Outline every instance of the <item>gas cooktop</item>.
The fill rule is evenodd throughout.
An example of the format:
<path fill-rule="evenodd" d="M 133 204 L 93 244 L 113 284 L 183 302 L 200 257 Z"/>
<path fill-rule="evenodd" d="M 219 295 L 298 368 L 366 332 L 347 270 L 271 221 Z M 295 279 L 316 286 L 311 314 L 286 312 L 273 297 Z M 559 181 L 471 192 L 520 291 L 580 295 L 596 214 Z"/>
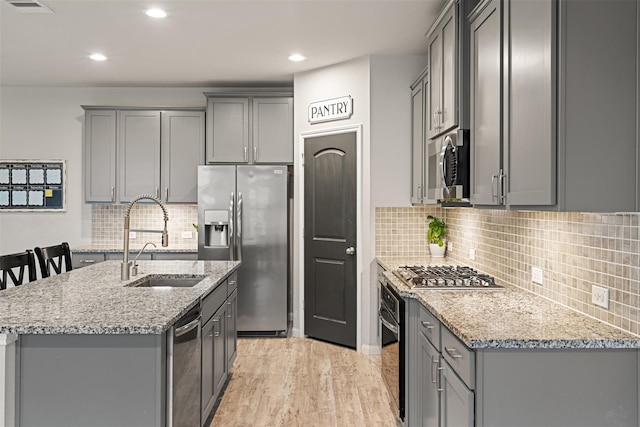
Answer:
<path fill-rule="evenodd" d="M 412 289 L 441 289 L 445 290 L 466 289 L 504 289 L 500 286 L 495 284 L 494 278 L 488 275 L 479 273 L 471 267 L 463 266 L 426 266 L 416 265 L 412 266 L 401 266 L 393 273 Z"/>

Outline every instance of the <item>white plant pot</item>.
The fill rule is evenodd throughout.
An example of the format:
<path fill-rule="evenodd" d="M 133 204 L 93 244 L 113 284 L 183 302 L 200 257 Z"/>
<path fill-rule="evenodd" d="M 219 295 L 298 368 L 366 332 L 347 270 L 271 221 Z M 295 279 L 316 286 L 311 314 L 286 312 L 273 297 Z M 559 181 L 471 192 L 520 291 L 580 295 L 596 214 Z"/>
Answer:
<path fill-rule="evenodd" d="M 443 246 L 440 246 L 436 243 L 429 243 L 429 247 L 431 256 L 433 258 L 441 258 L 445 256 L 446 248 L 446 240 L 444 240 Z"/>

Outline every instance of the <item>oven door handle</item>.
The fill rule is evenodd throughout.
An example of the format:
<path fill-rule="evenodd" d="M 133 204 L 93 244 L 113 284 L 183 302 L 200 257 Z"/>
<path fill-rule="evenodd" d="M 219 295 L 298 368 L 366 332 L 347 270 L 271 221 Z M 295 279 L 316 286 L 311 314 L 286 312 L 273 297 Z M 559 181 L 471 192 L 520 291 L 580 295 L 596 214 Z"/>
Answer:
<path fill-rule="evenodd" d="M 399 329 L 397 325 L 395 325 L 385 318 L 386 316 L 382 313 L 387 313 L 387 317 L 391 317 L 387 310 L 381 307 L 379 310 L 379 318 L 385 327 L 395 334 L 398 335 Z"/>

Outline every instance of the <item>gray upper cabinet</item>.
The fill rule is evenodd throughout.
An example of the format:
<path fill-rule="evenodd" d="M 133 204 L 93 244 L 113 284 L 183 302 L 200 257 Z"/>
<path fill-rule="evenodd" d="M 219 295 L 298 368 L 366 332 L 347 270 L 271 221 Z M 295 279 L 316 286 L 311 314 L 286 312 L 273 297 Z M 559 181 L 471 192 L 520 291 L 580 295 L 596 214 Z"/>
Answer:
<path fill-rule="evenodd" d="M 504 85 L 504 113 L 503 118 L 505 186 L 506 199 L 510 205 L 554 205 L 556 200 L 555 158 L 556 146 L 556 84 L 554 76 L 556 71 L 556 52 L 554 41 L 557 29 L 555 23 L 555 1 L 541 0 L 537 1 L 505 1 L 504 6 Z"/>
<path fill-rule="evenodd" d="M 293 163 L 293 98 L 254 98 L 252 102 L 253 108 L 252 158 L 254 163 Z"/>
<path fill-rule="evenodd" d="M 250 164 L 269 163 L 267 164 L 280 163 L 288 164 L 293 163 L 293 99 L 290 91 L 253 88 L 254 89 L 229 88 L 212 93 L 204 93 L 207 98 L 207 114 L 206 159 L 207 163 L 245 163 Z"/>
<path fill-rule="evenodd" d="M 127 202 L 141 194 L 148 194 L 160 197 L 160 111 L 118 111 L 118 118 L 119 123 L 118 130 L 119 167 L 120 173 L 119 180 L 120 184 L 119 198 L 120 202 Z"/>
<path fill-rule="evenodd" d="M 458 1 L 450 1 L 432 29 L 431 29 L 427 37 L 429 65 L 429 91 L 426 96 L 429 113 L 427 124 L 427 137 L 431 139 L 450 129 L 458 124 L 458 96 L 457 92 L 458 76 L 458 39 L 457 24 L 458 14 Z"/>
<path fill-rule="evenodd" d="M 207 163 L 241 163 L 248 162 L 249 158 L 249 98 L 219 98 L 207 99 L 207 141 L 206 149 Z"/>
<path fill-rule="evenodd" d="M 425 101 L 424 96 L 425 92 L 425 87 L 428 83 L 428 73 L 426 68 L 421 75 L 411 87 L 412 93 L 412 179 L 411 204 L 419 204 L 423 203 L 425 179 L 425 137 L 425 124 L 426 120 L 425 113 Z"/>
<path fill-rule="evenodd" d="M 139 194 L 150 194 L 170 203 L 197 203 L 197 166 L 204 163 L 204 134 L 205 118 L 204 111 L 187 109 L 175 110 L 136 109 L 128 108 L 100 109 L 96 107 L 85 107 L 85 202 L 127 203 Z"/>
<path fill-rule="evenodd" d="M 586 2 L 574 0 L 502 1 L 487 0 L 478 5 L 471 15 L 471 78 L 472 203 L 476 205 L 504 205 L 513 209 L 542 209 L 566 211 L 626 212 L 640 209 L 640 187 L 637 176 L 639 161 L 636 151 L 640 118 L 637 96 L 639 74 L 637 64 L 640 48 L 637 36 L 640 16 L 638 2 L 597 0 Z M 596 35 L 592 28 L 600 28 Z"/>
<path fill-rule="evenodd" d="M 205 124 L 205 113 L 201 111 L 164 111 L 160 114 L 162 119 L 161 148 L 161 195 L 163 200 L 169 203 L 197 203 L 197 165 L 204 164 Z"/>
<path fill-rule="evenodd" d="M 115 202 L 116 178 L 116 112 L 112 110 L 87 110 L 85 116 L 85 202 Z"/>
<path fill-rule="evenodd" d="M 502 173 L 502 151 L 501 128 L 502 103 L 501 90 L 502 86 L 501 35 L 501 15 L 500 0 L 490 0 L 480 5 L 471 21 L 470 77 L 471 107 L 470 117 L 471 155 L 471 172 L 472 176 L 470 200 L 473 204 L 498 205 L 502 203 L 499 185 Z"/>

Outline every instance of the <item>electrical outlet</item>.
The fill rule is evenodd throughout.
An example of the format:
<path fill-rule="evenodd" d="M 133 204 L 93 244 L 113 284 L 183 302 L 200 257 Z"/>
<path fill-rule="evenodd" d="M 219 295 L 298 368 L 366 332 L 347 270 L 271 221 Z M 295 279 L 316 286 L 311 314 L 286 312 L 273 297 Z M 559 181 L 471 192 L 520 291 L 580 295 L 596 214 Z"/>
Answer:
<path fill-rule="evenodd" d="M 599 306 L 609 309 L 609 289 L 593 285 L 592 288 L 592 303 Z"/>
<path fill-rule="evenodd" d="M 532 266 L 531 269 L 531 281 L 538 284 L 542 285 L 543 283 L 543 271 L 542 269 L 538 267 Z"/>
<path fill-rule="evenodd" d="M 136 235 L 137 235 L 135 231 L 129 231 L 129 237 L 130 241 L 132 239 L 136 239 Z"/>
<path fill-rule="evenodd" d="M 453 243 L 450 241 L 448 241 L 447 244 L 447 249 L 449 252 L 453 251 Z"/>
<path fill-rule="evenodd" d="M 472 249 L 469 249 L 469 259 L 473 261 L 475 261 L 476 257 L 476 250 L 474 248 L 470 248 Z"/>
<path fill-rule="evenodd" d="M 184 239 L 191 239 L 192 237 L 192 232 L 190 231 L 182 231 L 181 236 Z"/>

